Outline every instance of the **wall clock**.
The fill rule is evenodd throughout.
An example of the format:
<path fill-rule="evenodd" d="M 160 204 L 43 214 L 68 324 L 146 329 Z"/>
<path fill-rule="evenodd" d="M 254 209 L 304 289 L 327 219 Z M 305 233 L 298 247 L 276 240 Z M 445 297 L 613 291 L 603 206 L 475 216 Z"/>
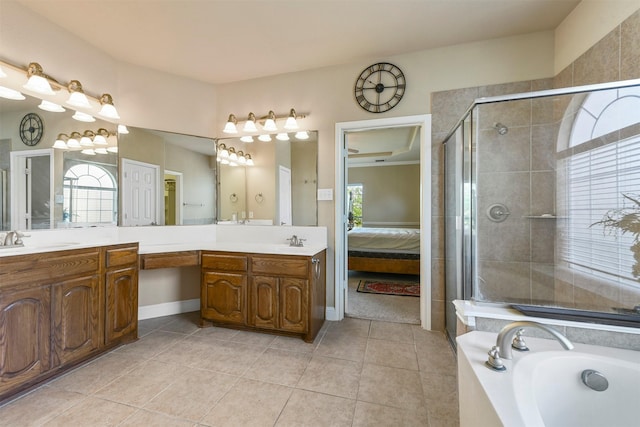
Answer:
<path fill-rule="evenodd" d="M 403 97 L 406 87 L 406 81 L 403 72 L 396 66 L 390 63 L 383 62 L 374 64 L 364 69 L 356 80 L 354 92 L 356 100 L 361 107 L 365 110 L 374 113 L 380 113 L 388 111 L 397 105 Z"/>
<path fill-rule="evenodd" d="M 23 143 L 28 146 L 35 146 L 41 139 L 43 135 L 44 127 L 42 119 L 37 114 L 33 113 L 28 113 L 22 118 L 19 129 L 20 137 Z"/>

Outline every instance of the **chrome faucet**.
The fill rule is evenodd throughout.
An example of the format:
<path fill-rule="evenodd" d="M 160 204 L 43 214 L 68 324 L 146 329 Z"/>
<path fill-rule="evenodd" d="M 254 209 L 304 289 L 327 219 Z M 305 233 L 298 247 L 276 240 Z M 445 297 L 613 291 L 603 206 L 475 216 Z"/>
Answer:
<path fill-rule="evenodd" d="M 534 327 L 545 331 L 552 335 L 562 346 L 566 350 L 571 350 L 575 347 L 566 337 L 556 330 L 546 325 L 540 323 L 528 321 L 516 321 L 505 326 L 499 333 L 496 340 L 496 344 L 488 353 L 489 357 L 486 363 L 488 367 L 495 370 L 502 371 L 507 370 L 504 365 L 502 359 L 512 360 L 512 348 L 522 351 L 529 351 L 522 336 L 525 327 Z"/>
<path fill-rule="evenodd" d="M 291 238 L 287 239 L 290 243 L 289 247 L 290 246 L 295 247 L 303 247 L 303 241 L 307 239 L 304 239 L 298 238 L 297 235 L 293 235 Z"/>

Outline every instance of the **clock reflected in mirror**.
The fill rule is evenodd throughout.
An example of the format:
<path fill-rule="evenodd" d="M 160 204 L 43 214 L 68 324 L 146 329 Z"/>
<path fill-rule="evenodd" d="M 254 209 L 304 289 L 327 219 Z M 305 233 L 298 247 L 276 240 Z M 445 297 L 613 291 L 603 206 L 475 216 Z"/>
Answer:
<path fill-rule="evenodd" d="M 44 130 L 44 125 L 42 119 L 35 113 L 27 113 L 22 119 L 19 128 L 20 137 L 23 143 L 28 146 L 36 146 L 42 137 Z"/>
<path fill-rule="evenodd" d="M 355 82 L 354 91 L 355 98 L 360 107 L 369 112 L 376 113 L 382 113 L 390 110 L 398 104 L 404 95 L 406 88 L 406 80 L 404 75 L 400 68 L 390 63 L 384 62 L 371 65 L 363 70 Z"/>

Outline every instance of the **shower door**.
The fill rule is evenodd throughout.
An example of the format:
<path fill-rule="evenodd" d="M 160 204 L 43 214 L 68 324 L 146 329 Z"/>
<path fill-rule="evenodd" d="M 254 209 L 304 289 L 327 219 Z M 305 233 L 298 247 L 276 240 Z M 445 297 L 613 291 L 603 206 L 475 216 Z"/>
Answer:
<path fill-rule="evenodd" d="M 445 328 L 450 341 L 455 346 L 457 320 L 453 300 L 461 300 L 471 295 L 471 282 L 472 260 L 470 247 L 472 240 L 471 201 L 473 200 L 471 176 L 472 134 L 470 114 L 460 124 L 444 145 L 445 166 L 445 251 Z"/>

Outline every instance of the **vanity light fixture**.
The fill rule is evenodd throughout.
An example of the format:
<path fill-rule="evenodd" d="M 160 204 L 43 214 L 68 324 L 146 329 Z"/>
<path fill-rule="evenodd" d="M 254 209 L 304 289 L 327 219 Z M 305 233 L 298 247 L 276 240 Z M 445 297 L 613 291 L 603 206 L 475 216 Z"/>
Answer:
<path fill-rule="evenodd" d="M 219 158 L 224 159 L 229 157 L 229 152 L 227 149 L 226 145 L 223 143 L 221 143 L 218 147 L 217 151 L 218 155 Z"/>
<path fill-rule="evenodd" d="M 91 148 L 87 148 L 89 149 L 84 149 L 80 152 L 83 154 L 88 155 L 96 155 L 96 152 Z"/>
<path fill-rule="evenodd" d="M 289 135 L 286 133 L 279 133 L 276 135 L 276 139 L 282 141 L 286 141 L 290 140 Z"/>
<path fill-rule="evenodd" d="M 77 80 L 71 80 L 67 86 L 70 95 L 66 103 L 71 106 L 76 107 L 90 109 L 91 107 L 87 97 L 84 93 L 81 83 Z"/>
<path fill-rule="evenodd" d="M 83 136 L 78 132 L 72 132 L 68 140 L 67 141 L 67 147 L 70 148 L 80 148 L 80 146 L 79 139 Z"/>
<path fill-rule="evenodd" d="M 41 64 L 32 61 L 26 68 L 0 60 L 0 78 L 8 77 L 10 82 L 14 82 L 19 75 L 26 72 L 27 80 L 22 86 L 29 92 L 40 95 L 53 96 L 62 89 L 66 89 L 70 95 L 65 103 L 79 110 L 72 118 L 80 121 L 91 122 L 95 121 L 92 115 L 99 114 L 107 120 L 116 120 L 120 118 L 114 106 L 113 99 L 110 94 L 106 93 L 97 98 L 85 94 L 81 83 L 77 80 L 72 80 L 67 84 L 62 84 L 44 73 Z M 19 88 L 9 87 L 5 89 L 0 86 L 0 97 L 18 100 L 26 99 Z M 37 106 L 43 110 L 51 112 L 64 112 L 65 108 L 58 104 L 45 99 L 40 96 L 42 102 Z M 95 104 L 101 104 L 102 108 L 98 113 Z"/>
<path fill-rule="evenodd" d="M 113 103 L 113 99 L 111 95 L 107 93 L 101 95 L 99 101 L 102 107 L 98 115 L 111 119 L 119 120 L 120 118 L 115 107 Z"/>
<path fill-rule="evenodd" d="M 235 162 L 238 160 L 238 156 L 236 153 L 234 148 L 233 147 L 229 147 L 228 149 L 229 155 L 228 157 L 230 162 Z"/>
<path fill-rule="evenodd" d="M 258 136 L 258 140 L 262 141 L 263 142 L 270 142 L 272 140 L 270 135 L 268 134 L 262 134 Z"/>
<path fill-rule="evenodd" d="M 118 134 L 128 134 L 129 132 L 128 128 L 125 125 L 119 124 L 117 130 Z"/>
<path fill-rule="evenodd" d="M 59 134 L 57 138 L 54 143 L 53 148 L 58 149 L 66 149 L 68 148 L 66 143 L 64 141 L 69 139 L 68 135 L 64 134 Z"/>
<path fill-rule="evenodd" d="M 256 126 L 256 116 L 251 111 L 248 116 L 248 118 L 244 125 L 243 130 L 245 132 L 257 132 L 258 130 Z"/>
<path fill-rule="evenodd" d="M 272 132 L 277 131 L 277 127 L 275 122 L 276 118 L 275 114 L 271 109 L 268 113 L 266 120 L 263 126 L 263 130 L 265 131 Z"/>
<path fill-rule="evenodd" d="M 100 127 L 93 138 L 93 143 L 96 145 L 107 145 L 107 139 L 105 138 L 109 137 L 109 132 L 105 129 Z"/>
<path fill-rule="evenodd" d="M 84 122 L 95 122 L 95 118 L 89 114 L 83 112 L 77 111 L 76 111 L 72 118 L 79 121 Z"/>
<path fill-rule="evenodd" d="M 38 106 L 40 109 L 51 112 L 62 112 L 67 111 L 60 105 L 46 100 L 42 100 L 42 101 Z"/>
<path fill-rule="evenodd" d="M 42 67 L 37 62 L 33 62 L 28 65 L 27 72 L 28 79 L 27 83 L 23 86 L 24 88 L 37 93 L 45 95 L 53 95 L 55 94 L 47 78 L 43 72 Z"/>
<path fill-rule="evenodd" d="M 234 114 L 230 114 L 227 122 L 223 130 L 224 133 L 234 134 L 238 133 L 236 125 L 237 125 L 237 120 Z"/>
<path fill-rule="evenodd" d="M 118 153 L 118 147 L 116 146 L 111 146 L 113 147 L 109 147 L 105 150 L 107 150 L 107 152 L 114 153 Z"/>
<path fill-rule="evenodd" d="M 109 153 L 107 149 L 108 148 L 101 147 L 99 148 L 95 148 L 94 151 L 97 154 L 107 154 Z"/>
<path fill-rule="evenodd" d="M 309 138 L 309 135 L 307 131 L 300 131 L 295 134 L 295 138 L 301 140 L 305 140 Z"/>
<path fill-rule="evenodd" d="M 11 100 L 25 100 L 26 98 L 22 93 L 16 90 L 2 86 L 0 86 L 0 97 Z"/>
<path fill-rule="evenodd" d="M 95 138 L 95 133 L 89 130 L 86 130 L 81 138 L 79 142 L 81 146 L 90 147 L 94 145 L 92 139 L 94 136 Z"/>
<path fill-rule="evenodd" d="M 230 162 L 228 158 L 224 158 L 222 159 L 221 159 L 220 163 L 223 164 L 228 164 L 226 165 L 230 164 Z"/>
<path fill-rule="evenodd" d="M 252 158 L 250 154 L 248 152 L 245 156 L 246 160 L 246 165 L 249 166 L 254 166 L 254 163 Z"/>
<path fill-rule="evenodd" d="M 253 137 L 249 135 L 245 135 L 247 136 L 243 136 L 239 139 L 243 142 L 248 143 L 253 143 L 254 141 Z"/>
<path fill-rule="evenodd" d="M 293 130 L 298 129 L 297 116 L 295 109 L 291 108 L 290 113 L 286 120 L 284 127 L 285 129 L 289 130 Z"/>
<path fill-rule="evenodd" d="M 244 152 L 240 150 L 237 154 L 238 159 L 238 163 L 241 165 L 245 165 L 247 161 L 245 156 Z"/>
<path fill-rule="evenodd" d="M 267 115 L 257 118 L 253 112 L 249 113 L 247 120 L 243 122 L 242 130 L 238 128 L 238 120 L 234 114 L 230 114 L 227 121 L 224 126 L 223 133 L 235 134 L 241 131 L 247 133 L 256 133 L 258 130 L 256 123 L 261 123 L 262 130 L 271 133 L 278 132 L 278 127 L 277 120 L 285 120 L 284 129 L 289 130 L 295 130 L 299 129 L 297 119 L 305 118 L 307 114 L 298 114 L 293 107 L 291 108 L 288 114 L 279 116 L 273 110 L 269 110 Z"/>

